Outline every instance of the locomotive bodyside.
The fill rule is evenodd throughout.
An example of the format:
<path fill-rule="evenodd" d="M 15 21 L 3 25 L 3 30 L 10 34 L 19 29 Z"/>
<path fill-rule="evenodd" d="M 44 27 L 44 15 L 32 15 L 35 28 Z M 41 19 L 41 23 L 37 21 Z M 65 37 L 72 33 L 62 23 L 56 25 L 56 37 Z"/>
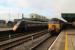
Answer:
<path fill-rule="evenodd" d="M 18 25 L 18 23 L 14 26 L 13 31 L 16 32 L 29 32 L 36 31 L 40 30 L 47 29 L 47 22 L 43 22 L 31 21 L 21 21 Z"/>

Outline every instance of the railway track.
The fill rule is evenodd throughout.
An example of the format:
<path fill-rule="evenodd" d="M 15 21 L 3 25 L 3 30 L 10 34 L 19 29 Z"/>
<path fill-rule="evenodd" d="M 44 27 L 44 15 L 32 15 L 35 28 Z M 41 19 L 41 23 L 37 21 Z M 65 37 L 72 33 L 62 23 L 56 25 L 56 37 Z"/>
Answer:
<path fill-rule="evenodd" d="M 7 31 L 3 32 L 0 32 L 1 33 L 3 34 L 0 34 L 0 42 L 3 41 L 15 38 L 23 36 L 30 34 L 36 33 L 37 32 L 41 32 L 39 31 L 28 32 L 20 33 L 15 33 L 11 31 Z"/>
<path fill-rule="evenodd" d="M 30 41 L 34 39 L 38 39 L 37 38 L 42 36 L 46 34 L 47 32 L 47 30 L 45 30 L 43 31 L 37 32 L 33 34 L 26 36 L 24 36 L 20 38 L 14 38 L 14 40 L 12 39 L 2 42 L 0 42 L 0 50 L 11 50 L 9 49 L 20 45 L 26 42 Z"/>
<path fill-rule="evenodd" d="M 48 49 L 52 44 L 55 40 L 57 36 L 54 36 L 50 37 L 37 46 L 31 50 L 48 50 Z"/>

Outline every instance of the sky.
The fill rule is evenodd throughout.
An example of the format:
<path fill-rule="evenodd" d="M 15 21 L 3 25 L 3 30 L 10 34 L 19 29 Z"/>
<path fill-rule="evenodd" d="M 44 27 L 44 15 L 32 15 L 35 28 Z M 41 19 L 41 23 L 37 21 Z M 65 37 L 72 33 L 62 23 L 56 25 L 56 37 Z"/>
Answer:
<path fill-rule="evenodd" d="M 0 19 L 9 20 L 13 20 L 15 18 L 21 18 L 21 14 L 24 13 L 22 14 L 27 15 L 33 13 L 39 14 L 47 17 L 48 18 L 55 18 L 53 17 L 58 18 L 63 19 L 61 17 L 61 13 L 65 13 L 63 12 L 68 13 L 66 12 L 70 13 L 68 12 L 73 13 L 75 13 L 75 5 L 74 7 L 75 3 L 75 0 L 0 0 Z M 26 16 L 25 15 L 25 17 L 26 17 Z"/>

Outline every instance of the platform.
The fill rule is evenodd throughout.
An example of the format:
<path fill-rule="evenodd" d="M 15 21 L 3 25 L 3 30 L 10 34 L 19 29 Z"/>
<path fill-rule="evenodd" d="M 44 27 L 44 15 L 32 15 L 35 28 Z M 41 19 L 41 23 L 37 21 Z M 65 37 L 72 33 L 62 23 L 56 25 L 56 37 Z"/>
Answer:
<path fill-rule="evenodd" d="M 5 31 L 12 30 L 14 28 L 0 28 L 0 31 Z"/>
<path fill-rule="evenodd" d="M 48 50 L 75 50 L 75 29 L 69 29 L 71 30 L 66 30 L 61 32 L 53 43 L 49 48 Z"/>

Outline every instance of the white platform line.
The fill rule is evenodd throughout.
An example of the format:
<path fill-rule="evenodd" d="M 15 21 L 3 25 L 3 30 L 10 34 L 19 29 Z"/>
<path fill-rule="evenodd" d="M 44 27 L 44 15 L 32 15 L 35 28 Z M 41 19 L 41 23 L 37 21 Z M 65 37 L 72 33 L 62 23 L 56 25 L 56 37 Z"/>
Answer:
<path fill-rule="evenodd" d="M 59 37 L 61 33 L 60 33 L 53 43 L 52 44 L 48 50 L 52 50 L 51 49 Z"/>

